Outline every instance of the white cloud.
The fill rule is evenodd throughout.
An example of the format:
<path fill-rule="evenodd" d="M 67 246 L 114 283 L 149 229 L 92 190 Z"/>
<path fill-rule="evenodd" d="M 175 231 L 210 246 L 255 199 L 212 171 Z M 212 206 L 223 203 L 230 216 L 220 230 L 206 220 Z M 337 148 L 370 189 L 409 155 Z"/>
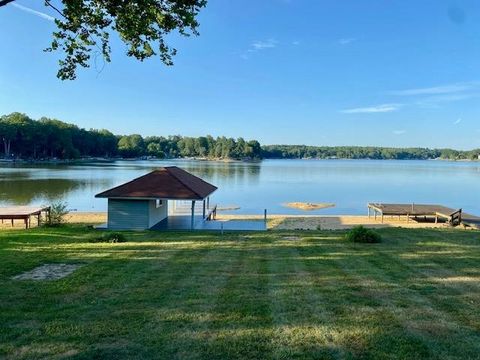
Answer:
<path fill-rule="evenodd" d="M 275 48 L 276 47 L 278 42 L 274 39 L 268 39 L 270 40 L 262 41 L 256 41 L 251 44 L 251 49 L 253 49 L 259 51 L 266 49 L 273 48 Z"/>
<path fill-rule="evenodd" d="M 384 104 L 380 105 L 374 106 L 349 109 L 341 110 L 341 112 L 347 114 L 368 113 L 386 113 L 391 112 L 398 111 L 402 105 L 400 104 Z"/>
<path fill-rule="evenodd" d="M 341 45 L 346 45 L 350 44 L 355 41 L 357 40 L 354 38 L 341 38 L 343 39 L 339 39 L 338 42 Z"/>
<path fill-rule="evenodd" d="M 469 83 L 456 83 L 454 84 L 422 88 L 418 88 L 396 91 L 391 92 L 392 95 L 404 96 L 427 95 L 434 95 L 451 94 L 464 92 L 470 90 L 479 84 L 472 82 Z"/>
<path fill-rule="evenodd" d="M 277 47 L 278 42 L 274 39 L 267 39 L 269 40 L 258 41 L 254 41 L 246 51 L 240 55 L 241 58 L 245 60 L 249 59 L 251 54 L 254 53 Z"/>
<path fill-rule="evenodd" d="M 9 3 L 13 6 L 23 11 L 34 15 L 49 21 L 55 21 L 55 18 L 47 14 L 16 3 Z"/>
<path fill-rule="evenodd" d="M 293 40 L 292 45 L 296 46 L 300 45 L 300 41 L 294 41 Z"/>
<path fill-rule="evenodd" d="M 441 104 L 454 102 L 466 100 L 480 97 L 480 93 L 459 93 L 457 94 L 451 94 L 432 96 L 421 99 L 416 102 L 416 105 L 429 108 L 440 108 Z"/>
<path fill-rule="evenodd" d="M 441 105 L 445 103 L 455 102 L 480 97 L 480 82 L 476 81 L 472 81 L 468 82 L 461 82 L 432 87 L 416 88 L 388 92 L 390 95 L 416 98 L 412 105 L 429 108 L 441 108 Z"/>
<path fill-rule="evenodd" d="M 455 120 L 453 124 L 455 125 L 459 124 L 462 120 L 462 118 L 457 118 L 459 119 Z"/>
<path fill-rule="evenodd" d="M 394 129 L 393 134 L 398 135 L 402 135 L 406 133 L 408 131 L 404 130 L 395 130 Z"/>

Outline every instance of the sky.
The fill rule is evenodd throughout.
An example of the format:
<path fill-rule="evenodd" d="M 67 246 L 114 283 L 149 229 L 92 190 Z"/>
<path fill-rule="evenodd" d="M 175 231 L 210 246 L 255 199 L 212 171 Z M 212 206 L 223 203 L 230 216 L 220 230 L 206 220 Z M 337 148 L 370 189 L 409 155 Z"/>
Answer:
<path fill-rule="evenodd" d="M 157 57 L 141 63 L 126 56 L 124 43 L 114 38 L 112 45 L 112 63 L 105 64 L 98 57 L 90 69 L 79 69 L 77 81 L 61 81 L 56 78 L 58 55 L 42 52 L 50 43 L 55 26 L 52 19 L 55 15 L 38 0 L 18 0 L 0 9 L 1 54 L 0 59 L 0 114 L 20 111 L 35 119 L 45 116 L 59 119 L 86 128 L 106 128 L 118 134 L 201 136 L 206 134 L 257 139 L 264 144 L 412 146 L 467 149 L 480 148 L 480 0 L 211 0 L 199 16 L 201 36 L 185 38 L 173 35 L 167 40 L 179 50 L 173 67 L 165 67 Z"/>

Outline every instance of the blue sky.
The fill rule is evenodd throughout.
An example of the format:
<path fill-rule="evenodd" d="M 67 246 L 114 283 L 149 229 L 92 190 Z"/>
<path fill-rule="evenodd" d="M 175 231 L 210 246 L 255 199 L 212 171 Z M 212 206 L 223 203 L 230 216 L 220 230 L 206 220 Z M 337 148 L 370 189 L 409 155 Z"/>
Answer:
<path fill-rule="evenodd" d="M 56 79 L 57 55 L 41 52 L 49 43 L 54 26 L 47 15 L 54 16 L 39 0 L 19 0 L 0 9 L 0 30 L 2 41 L 0 61 L 0 114 L 21 111 L 35 118 L 42 116 L 54 117 L 87 128 L 107 128 L 117 133 L 139 133 L 143 135 L 222 135 L 257 139 L 266 144 L 279 143 L 321 145 L 363 145 L 451 147 L 465 149 L 480 147 L 480 1 L 473 0 L 211 0 L 201 15 L 200 38 L 181 38 L 172 35 L 171 41 L 179 51 L 173 67 L 167 69 L 157 58 L 141 63 L 126 57 L 124 44 L 114 39 L 112 62 L 103 66 L 101 58 L 89 70 L 79 70 L 77 81 L 65 82 Z"/>

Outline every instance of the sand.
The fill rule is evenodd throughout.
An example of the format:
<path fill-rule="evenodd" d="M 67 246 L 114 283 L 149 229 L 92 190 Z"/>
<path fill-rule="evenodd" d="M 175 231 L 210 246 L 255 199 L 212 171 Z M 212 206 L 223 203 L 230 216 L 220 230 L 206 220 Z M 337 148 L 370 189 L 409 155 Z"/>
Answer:
<path fill-rule="evenodd" d="M 98 224 L 102 224 L 107 222 L 107 213 L 105 212 L 72 212 L 68 214 L 67 219 L 67 223 L 79 223 L 95 225 Z"/>
<path fill-rule="evenodd" d="M 288 202 L 290 203 L 286 203 L 282 204 L 282 206 L 292 208 L 308 211 L 316 210 L 328 208 L 335 207 L 335 204 L 331 203 L 319 203 L 299 202 Z"/>
<path fill-rule="evenodd" d="M 444 223 L 423 222 L 411 220 L 407 223 L 405 217 L 400 218 L 384 216 L 384 224 L 379 219 L 375 220 L 374 217 L 345 215 L 334 216 L 316 215 L 268 215 L 268 229 L 279 230 L 315 230 L 319 229 L 326 230 L 331 230 L 348 229 L 358 225 L 374 228 L 391 227 L 418 228 L 443 228 L 449 226 Z M 72 212 L 67 217 L 67 222 L 79 224 L 92 225 L 106 223 L 107 219 L 106 213 L 100 212 Z M 226 215 L 218 214 L 217 220 L 263 220 L 263 215 Z M 13 229 L 19 229 L 24 228 L 23 221 L 16 221 Z M 0 228 L 7 229 L 11 228 L 10 222 L 6 221 Z M 36 226 L 36 222 L 32 219 L 32 227 Z"/>
<path fill-rule="evenodd" d="M 336 216 L 306 215 L 280 215 L 271 215 L 267 216 L 268 221 L 267 225 L 268 229 L 277 230 L 334 230 L 349 229 L 355 226 L 362 225 L 371 228 L 399 227 L 410 228 L 441 228 L 449 226 L 444 223 L 423 222 L 411 220 L 407 223 L 406 218 L 390 217 L 384 217 L 384 221 L 382 224 L 380 219 L 368 218 L 368 216 L 340 215 Z M 262 220 L 264 216 L 258 215 L 221 215 L 216 218 L 222 220 L 227 220 L 231 219 L 240 220 L 253 220 L 255 219 Z"/>
<path fill-rule="evenodd" d="M 107 221 L 107 214 L 102 212 L 72 212 L 67 215 L 65 219 L 67 223 L 74 223 L 92 225 L 96 225 L 108 222 Z M 12 227 L 10 220 L 4 220 L 2 224 L 0 221 L 0 229 L 24 229 L 25 225 L 23 220 L 14 220 L 14 226 Z M 36 217 L 31 217 L 31 224 L 30 224 L 32 228 L 38 226 Z"/>

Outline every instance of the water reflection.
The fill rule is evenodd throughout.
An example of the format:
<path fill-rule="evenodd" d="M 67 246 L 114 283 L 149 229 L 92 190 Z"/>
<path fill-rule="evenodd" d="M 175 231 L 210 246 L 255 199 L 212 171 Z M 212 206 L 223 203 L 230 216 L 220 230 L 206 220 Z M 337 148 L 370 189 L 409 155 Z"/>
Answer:
<path fill-rule="evenodd" d="M 11 179 L 10 181 L 6 180 L 0 181 L 0 202 L 7 204 L 22 205 L 26 205 L 34 203 L 45 202 L 50 203 L 60 199 L 68 198 L 68 194 L 76 190 L 80 190 L 85 189 L 88 185 L 87 181 L 82 181 L 67 179 Z"/>

